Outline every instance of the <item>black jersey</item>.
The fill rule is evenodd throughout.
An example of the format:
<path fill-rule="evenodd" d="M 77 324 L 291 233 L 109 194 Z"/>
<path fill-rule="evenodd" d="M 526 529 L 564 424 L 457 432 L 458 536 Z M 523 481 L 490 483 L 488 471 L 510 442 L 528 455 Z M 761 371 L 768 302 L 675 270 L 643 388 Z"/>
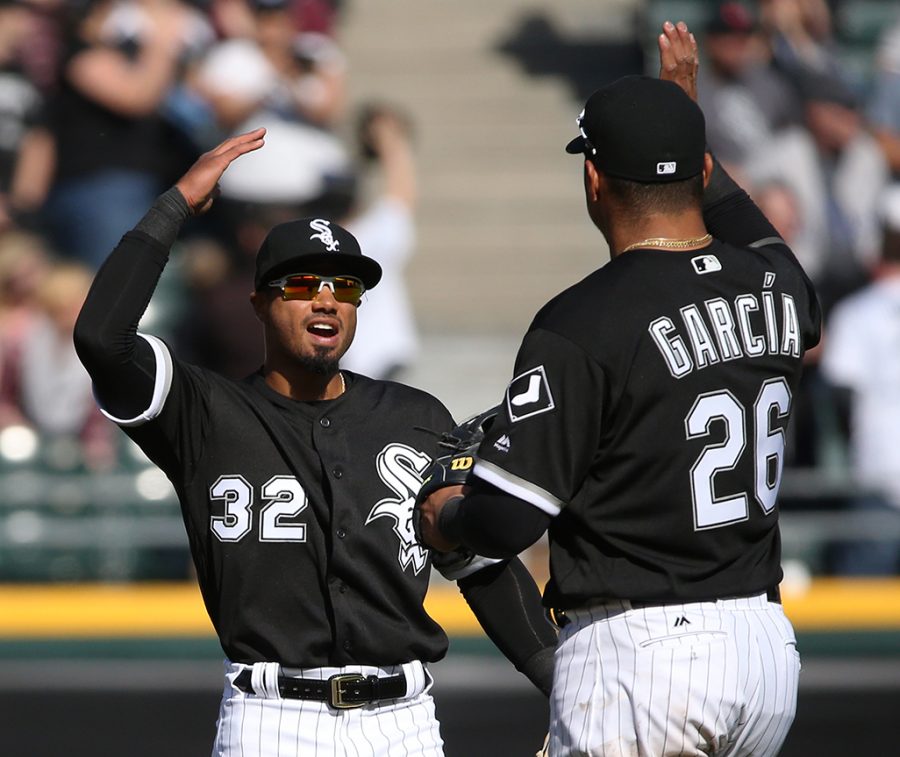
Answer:
<path fill-rule="evenodd" d="M 163 195 L 135 230 L 127 233 L 99 270 L 75 326 L 74 342 L 105 410 L 169 477 L 177 490 L 204 601 L 226 655 L 235 663 L 274 662 L 293 669 L 354 665 L 385 666 L 438 660 L 447 652 L 447 637 L 422 607 L 432 566 L 457 583 L 468 605 L 510 661 L 543 691 L 549 691 L 556 634 L 544 619 L 536 586 L 521 561 L 486 558 L 462 550 L 435 557 L 417 542 L 412 527 L 413 503 L 433 458 L 446 452 L 438 442 L 454 422 L 442 403 L 422 390 L 341 371 L 343 391 L 336 399 L 302 402 L 273 391 L 261 372 L 238 382 L 176 359 L 162 340 L 138 333 L 138 324 L 168 258 L 168 245 L 178 229 L 171 194 Z"/>
<path fill-rule="evenodd" d="M 698 600 L 759 593 L 777 585 L 781 577 L 776 497 L 782 471 L 785 431 L 804 351 L 818 343 L 820 314 L 812 285 L 784 244 L 747 250 L 716 241 L 702 251 L 635 250 L 621 255 L 549 302 L 536 316 L 522 344 L 502 413 L 484 438 L 475 472 L 479 477 L 555 516 L 550 526 L 551 576 L 544 604 L 564 608 L 603 598 L 659 601 Z"/>
<path fill-rule="evenodd" d="M 228 658 L 237 662 L 277 661 L 292 668 L 351 664 L 388 665 L 414 660 L 435 661 L 447 651 L 447 636 L 422 608 L 430 572 L 429 552 L 416 543 L 411 527 L 411 507 L 422 480 L 421 475 L 437 452 L 436 433 L 453 425 L 450 414 L 439 401 L 418 389 L 346 373 L 347 391 L 336 400 L 296 402 L 272 390 L 260 374 L 238 382 L 171 358 L 165 346 L 150 337 L 157 355 L 157 386 L 168 389 L 135 425 L 123 422 L 126 432 L 168 476 L 177 490 L 204 601 Z"/>

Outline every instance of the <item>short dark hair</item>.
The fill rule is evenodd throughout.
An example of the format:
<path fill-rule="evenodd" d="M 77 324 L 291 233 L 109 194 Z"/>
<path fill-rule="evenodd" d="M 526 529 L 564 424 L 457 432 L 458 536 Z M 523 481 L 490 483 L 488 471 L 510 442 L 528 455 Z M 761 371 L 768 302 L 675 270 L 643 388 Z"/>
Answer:
<path fill-rule="evenodd" d="M 610 193 L 623 212 L 636 220 L 651 213 L 660 213 L 671 214 L 701 208 L 704 188 L 702 174 L 679 181 L 663 183 L 643 183 L 607 176 L 607 186 Z"/>

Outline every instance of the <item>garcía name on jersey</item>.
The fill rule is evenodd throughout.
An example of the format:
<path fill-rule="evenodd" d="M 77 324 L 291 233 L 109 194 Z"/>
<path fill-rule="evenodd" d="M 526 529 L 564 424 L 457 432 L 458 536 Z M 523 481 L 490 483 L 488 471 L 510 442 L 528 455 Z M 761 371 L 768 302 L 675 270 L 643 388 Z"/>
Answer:
<path fill-rule="evenodd" d="M 720 362 L 746 357 L 759 357 L 767 354 L 800 357 L 802 350 L 802 339 L 796 305 L 793 297 L 785 293 L 776 293 L 771 288 L 775 280 L 775 274 L 770 272 L 765 275 L 763 289 L 759 295 L 751 292 L 743 293 L 729 299 L 716 297 L 681 307 L 677 318 L 664 315 L 655 318 L 647 328 L 673 378 L 682 378 L 696 369 L 701 369 Z M 762 329 L 758 323 L 760 312 L 762 316 Z M 752 320 L 758 321 L 755 328 Z"/>

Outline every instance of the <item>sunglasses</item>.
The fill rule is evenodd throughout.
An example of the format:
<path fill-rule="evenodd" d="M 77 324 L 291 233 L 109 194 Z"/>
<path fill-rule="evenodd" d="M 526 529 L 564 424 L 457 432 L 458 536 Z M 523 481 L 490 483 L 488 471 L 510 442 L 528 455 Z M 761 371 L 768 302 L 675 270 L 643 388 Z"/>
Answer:
<path fill-rule="evenodd" d="M 282 300 L 314 300 L 325 286 L 329 287 L 335 300 L 342 303 L 348 303 L 359 306 L 365 287 L 361 280 L 351 276 L 335 276 L 331 277 L 307 273 L 289 275 L 269 283 L 269 286 L 282 289 Z"/>

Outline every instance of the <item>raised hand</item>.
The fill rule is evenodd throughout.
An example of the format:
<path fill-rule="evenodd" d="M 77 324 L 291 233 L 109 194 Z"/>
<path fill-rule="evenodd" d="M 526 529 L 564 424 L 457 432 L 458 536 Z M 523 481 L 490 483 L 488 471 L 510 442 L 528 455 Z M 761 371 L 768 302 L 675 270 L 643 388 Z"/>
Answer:
<path fill-rule="evenodd" d="M 200 156 L 175 185 L 184 197 L 193 215 L 198 215 L 207 211 L 218 194 L 218 181 L 231 163 L 240 156 L 258 149 L 264 145 L 265 128 L 262 127 L 224 140 L 221 144 Z"/>
<path fill-rule="evenodd" d="M 696 102 L 697 98 L 697 73 L 699 66 L 699 55 L 696 40 L 684 22 L 680 21 L 676 24 L 666 21 L 658 38 L 658 44 L 660 60 L 659 79 L 672 81 L 677 84 Z"/>

